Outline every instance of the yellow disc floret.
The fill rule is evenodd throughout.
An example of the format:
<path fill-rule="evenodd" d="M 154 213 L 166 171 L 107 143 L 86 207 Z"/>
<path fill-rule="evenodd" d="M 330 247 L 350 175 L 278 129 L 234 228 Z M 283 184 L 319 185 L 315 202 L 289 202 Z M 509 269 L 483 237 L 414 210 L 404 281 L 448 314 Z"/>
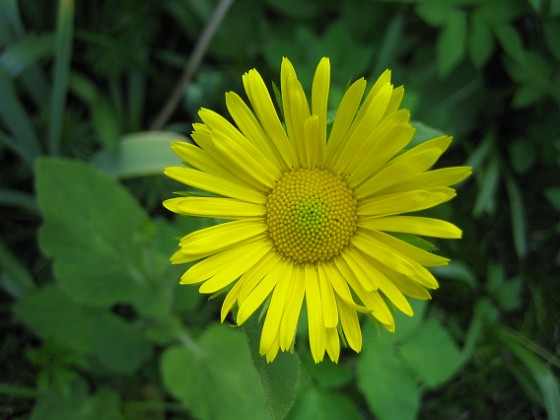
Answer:
<path fill-rule="evenodd" d="M 301 169 L 285 173 L 271 192 L 266 203 L 268 232 L 278 251 L 300 263 L 330 260 L 347 247 L 356 229 L 356 201 L 352 191 L 342 179 L 325 170 L 315 169 Z"/>

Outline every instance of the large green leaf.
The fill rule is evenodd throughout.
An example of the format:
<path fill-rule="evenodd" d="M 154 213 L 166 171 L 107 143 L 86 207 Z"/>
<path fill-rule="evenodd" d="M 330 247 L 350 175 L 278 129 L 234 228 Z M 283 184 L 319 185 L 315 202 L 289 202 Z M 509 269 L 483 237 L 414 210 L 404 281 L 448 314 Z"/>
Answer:
<path fill-rule="evenodd" d="M 149 344 L 137 327 L 108 311 L 103 309 L 89 307 L 79 304 L 53 284 L 33 293 L 27 295 L 16 304 L 15 313 L 26 325 L 43 338 L 53 337 L 61 344 L 79 353 L 88 355 L 110 370 L 116 372 L 129 373 L 133 372 L 149 357 L 151 349 Z"/>
<path fill-rule="evenodd" d="M 290 420 L 306 420 L 310 419 L 333 420 L 358 420 L 363 418 L 355 403 L 346 395 L 333 392 L 310 389 L 301 393 L 289 417 Z"/>
<path fill-rule="evenodd" d="M 89 165 L 75 161 L 45 158 L 38 161 L 36 170 L 38 199 L 46 222 L 40 232 L 40 244 L 44 253 L 54 259 L 54 270 L 58 282 L 67 293 L 78 301 L 100 306 L 109 306 L 119 302 L 138 303 L 140 309 L 157 302 L 172 280 L 163 278 L 158 267 L 167 262 L 160 261 L 162 257 L 145 248 L 147 238 L 152 234 L 153 225 L 147 215 L 128 191 L 112 179 L 98 173 Z"/>
<path fill-rule="evenodd" d="M 388 420 L 397 419 L 402 420 L 415 419 L 420 405 L 420 391 L 415 381 L 397 357 L 392 346 L 378 342 L 367 345 L 357 363 L 357 371 L 358 387 L 364 396 L 369 407 L 379 420 Z"/>
<path fill-rule="evenodd" d="M 208 419 L 219 419 L 223 418 L 236 419 L 265 419 L 270 417 L 266 405 L 264 392 L 257 372 L 252 362 L 246 339 L 241 332 L 221 325 L 213 325 L 206 329 L 197 342 L 189 341 L 187 345 L 171 347 L 164 352 L 161 359 L 161 370 L 165 386 L 170 393 L 181 401 L 197 418 Z"/>
<path fill-rule="evenodd" d="M 99 419 L 114 420 L 121 419 L 120 408 L 121 403 L 118 393 L 111 389 L 106 387 L 102 388 L 92 395 L 88 393 L 87 387 L 84 381 L 77 381 L 71 389 L 69 393 L 65 393 L 53 388 L 49 389 L 48 392 L 39 398 L 31 414 L 31 420 L 43 420 L 47 419 L 68 420 L 95 420 Z"/>
<path fill-rule="evenodd" d="M 406 362 L 410 369 L 415 372 L 428 387 L 436 387 L 442 384 L 449 379 L 456 373 L 463 362 L 462 354 L 455 343 L 439 322 L 434 319 L 430 319 L 423 323 L 421 328 L 414 335 L 410 337 L 399 346 L 398 352 L 401 359 Z"/>
<path fill-rule="evenodd" d="M 285 418 L 294 402 L 296 394 L 296 388 L 299 380 L 300 372 L 300 363 L 298 357 L 294 354 L 284 352 L 280 352 L 272 363 L 267 363 L 265 357 L 260 355 L 258 350 L 259 346 L 260 334 L 262 325 L 253 317 L 247 321 L 244 328 L 247 336 L 254 364 L 260 376 L 271 418 L 274 419 L 281 419 Z"/>

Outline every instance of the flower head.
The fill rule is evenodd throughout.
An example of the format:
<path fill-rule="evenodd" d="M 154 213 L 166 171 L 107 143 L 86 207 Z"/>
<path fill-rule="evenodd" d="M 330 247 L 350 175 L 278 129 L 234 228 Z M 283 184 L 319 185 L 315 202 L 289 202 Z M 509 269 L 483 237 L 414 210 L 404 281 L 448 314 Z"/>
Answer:
<path fill-rule="evenodd" d="M 164 205 L 171 211 L 182 215 L 219 218 L 232 220 L 186 235 L 180 242 L 180 248 L 172 257 L 173 264 L 195 262 L 181 277 L 182 284 L 200 284 L 200 292 L 208 295 L 227 290 L 221 316 L 223 322 L 233 307 L 237 305 L 236 322 L 242 325 L 264 302 L 268 302 L 260 342 L 260 352 L 270 362 L 280 350 L 292 349 L 301 310 L 305 301 L 311 354 L 316 362 L 322 361 L 326 350 L 331 360 L 337 361 L 340 353 L 339 335 L 343 335 L 348 346 L 359 353 L 363 341 L 357 312 L 368 314 L 390 331 L 394 331 L 393 307 L 410 316 L 413 312 L 407 298 L 430 299 L 429 290 L 439 286 L 427 267 L 446 265 L 449 260 L 417 247 L 402 238 L 401 233 L 443 238 L 460 238 L 461 231 L 450 223 L 437 219 L 405 214 L 433 207 L 454 198 L 456 191 L 451 187 L 471 174 L 469 167 L 431 168 L 452 141 L 446 136 L 434 138 L 408 150 L 404 150 L 414 134 L 407 110 L 398 109 L 405 89 L 391 85 L 389 70 L 381 75 L 365 97 L 366 81 L 360 78 L 345 91 L 330 131 L 327 122 L 330 69 L 329 60 L 323 57 L 316 69 L 309 101 L 290 61 L 284 58 L 281 70 L 281 92 L 284 123 L 280 120 L 264 82 L 256 70 L 251 70 L 242 77 L 250 106 L 234 92 L 226 93 L 226 103 L 233 122 L 208 109 L 200 109 L 201 123 L 195 123 L 192 138 L 197 145 L 179 141 L 172 147 L 189 167 L 167 167 L 166 175 L 184 184 L 210 192 L 211 196 L 185 196 L 165 200 Z"/>

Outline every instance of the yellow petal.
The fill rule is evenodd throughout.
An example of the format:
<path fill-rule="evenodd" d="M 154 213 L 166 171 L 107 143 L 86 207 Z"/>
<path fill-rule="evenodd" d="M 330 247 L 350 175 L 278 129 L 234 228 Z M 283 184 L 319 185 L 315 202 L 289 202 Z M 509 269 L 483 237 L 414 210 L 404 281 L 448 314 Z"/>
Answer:
<path fill-rule="evenodd" d="M 269 140 L 274 143 L 276 149 L 280 152 L 286 167 L 294 167 L 296 163 L 296 158 L 295 153 L 279 119 L 265 84 L 260 75 L 256 70 L 251 70 L 243 76 L 243 83 L 248 97 L 255 113 Z"/>
<path fill-rule="evenodd" d="M 320 125 L 319 119 L 316 115 L 312 115 L 304 122 L 304 143 L 303 147 L 304 161 L 305 166 L 309 168 L 315 168 L 321 166 L 323 162 L 325 153 L 325 144 L 321 139 L 320 133 L 322 129 Z"/>
<path fill-rule="evenodd" d="M 372 278 L 371 274 L 366 271 L 366 267 L 364 267 L 364 263 L 363 259 L 359 253 L 358 254 L 355 248 L 350 248 L 341 256 L 350 268 L 360 283 L 363 288 L 368 292 L 377 290 L 378 286 L 375 279 Z"/>
<path fill-rule="evenodd" d="M 228 272 L 232 266 L 239 267 L 239 261 L 245 262 L 248 267 L 252 266 L 261 257 L 272 248 L 272 244 L 261 239 L 257 239 L 252 241 L 240 244 L 237 246 L 204 259 L 190 267 L 181 277 L 181 284 L 195 284 L 203 282 L 221 272 Z"/>
<path fill-rule="evenodd" d="M 243 283 L 239 281 L 234 284 L 234 285 L 230 291 L 227 294 L 221 309 L 221 322 L 223 323 L 237 300 Z"/>
<path fill-rule="evenodd" d="M 240 176 L 244 175 L 243 179 L 257 187 L 261 187 L 264 191 L 268 191 L 274 186 L 274 182 L 281 177 L 280 171 L 263 156 L 256 148 L 230 141 L 226 135 L 218 131 L 212 131 L 212 138 L 217 148 L 227 159 L 226 166 Z"/>
<path fill-rule="evenodd" d="M 305 166 L 307 161 L 306 154 L 306 145 L 308 141 L 305 137 L 305 123 L 310 116 L 309 107 L 305 93 L 301 84 L 296 78 L 292 78 L 287 82 L 288 86 L 286 93 L 282 93 L 284 104 L 284 114 L 288 131 L 288 135 L 297 153 L 298 162 L 301 166 Z M 317 138 L 310 141 L 318 142 Z"/>
<path fill-rule="evenodd" d="M 267 312 L 260 339 L 259 352 L 262 355 L 269 353 L 274 346 L 279 347 L 279 333 L 280 327 L 287 305 L 287 300 L 290 293 L 290 287 L 292 283 L 292 265 L 287 263 L 282 263 L 283 272 L 273 291 L 271 300 Z"/>
<path fill-rule="evenodd" d="M 245 272 L 258 262 L 266 253 L 270 251 L 270 247 L 261 246 L 248 250 L 242 257 L 232 261 L 230 263 L 227 267 L 222 267 L 222 270 L 217 273 L 211 278 L 204 282 L 199 288 L 199 292 L 205 294 L 211 294 L 220 291 L 235 281 Z M 221 253 L 226 253 L 239 248 L 237 247 Z"/>
<path fill-rule="evenodd" d="M 232 174 L 230 171 L 220 164 L 220 158 L 216 155 L 218 154 L 214 147 L 211 147 L 211 151 L 207 146 L 205 149 L 186 142 L 176 142 L 172 145 L 172 149 L 189 165 L 201 171 L 206 172 L 219 177 L 232 180 L 242 185 L 246 186 L 247 184 L 238 178 L 236 174 Z M 193 133 L 192 136 L 195 141 L 199 141 L 202 144 L 207 144 L 204 142 L 211 142 L 210 135 L 206 134 L 202 135 L 198 133 Z"/>
<path fill-rule="evenodd" d="M 324 56 L 320 61 L 316 69 L 312 86 L 312 114 L 317 116 L 319 120 L 318 124 L 319 128 L 319 143 L 325 147 L 326 143 L 327 121 L 328 102 L 330 82 L 330 60 Z M 321 163 L 324 156 L 320 156 Z"/>
<path fill-rule="evenodd" d="M 336 168 L 342 172 L 343 168 L 346 168 L 357 154 L 362 152 L 362 148 L 368 143 L 364 142 L 371 132 L 376 128 L 383 118 L 387 106 L 391 97 L 392 85 L 386 83 L 379 91 L 375 97 L 368 105 L 367 109 L 363 109 L 366 105 L 364 104 L 346 136 L 345 142 L 336 159 Z"/>
<path fill-rule="evenodd" d="M 371 314 L 384 325 L 389 327 L 394 324 L 394 319 L 386 304 L 379 294 L 375 291 L 366 291 L 356 277 L 356 276 L 342 257 L 335 260 L 337 268 L 342 272 L 349 285 Z"/>
<path fill-rule="evenodd" d="M 423 300 L 431 299 L 431 295 L 424 287 L 413 280 L 392 270 L 379 266 L 378 268 L 388 277 L 403 294 L 412 298 Z"/>
<path fill-rule="evenodd" d="M 258 236 L 267 231 L 266 223 L 249 220 L 250 221 L 237 221 L 219 224 L 206 228 L 195 231 L 182 238 L 179 244 L 181 246 L 183 254 L 193 260 L 199 259 L 234 246 Z"/>
<path fill-rule="evenodd" d="M 285 164 L 282 158 L 282 154 L 274 147 L 274 143 L 269 141 L 266 134 L 253 113 L 240 96 L 234 92 L 228 92 L 226 95 L 226 104 L 230 114 L 244 136 L 266 155 L 269 160 L 274 163 L 277 168 L 288 169 Z"/>
<path fill-rule="evenodd" d="M 374 278 L 375 283 L 378 285 L 379 290 L 403 313 L 411 317 L 413 316 L 413 311 L 408 301 L 401 292 L 390 279 L 385 276 L 384 273 L 374 261 L 368 261 L 367 268 L 366 268 Z"/>
<path fill-rule="evenodd" d="M 321 293 L 319 285 L 318 273 L 314 266 L 307 264 L 304 269 L 305 277 L 305 295 L 308 319 L 309 341 L 312 356 L 316 364 L 323 360 L 326 347 L 326 334 L 325 325 L 323 319 L 323 309 L 321 301 Z"/>
<path fill-rule="evenodd" d="M 281 65 L 281 83 L 280 87 L 282 99 L 282 104 L 287 134 L 291 144 L 295 151 L 298 152 L 298 144 L 296 135 L 294 132 L 294 121 L 292 121 L 292 110 L 293 106 L 292 99 L 290 95 L 290 90 L 293 79 L 297 81 L 297 76 L 294 68 L 290 60 L 285 57 L 283 57 Z"/>
<path fill-rule="evenodd" d="M 367 84 L 365 80 L 362 78 L 352 84 L 345 93 L 338 108 L 329 137 L 326 150 L 326 166 L 331 167 L 338 157 L 340 149 L 343 147 L 346 135 L 354 119 L 365 89 Z"/>
<path fill-rule="evenodd" d="M 406 242 L 385 233 L 377 231 L 369 232 L 370 237 L 378 241 L 383 243 L 392 250 L 392 251 L 401 255 L 408 260 L 412 260 L 422 265 L 430 267 L 447 265 L 450 259 L 442 257 L 409 244 Z"/>
<path fill-rule="evenodd" d="M 268 352 L 259 354 L 264 355 L 266 354 L 266 359 L 268 363 L 272 362 L 275 358 L 280 348 L 279 347 L 279 342 L 278 337 L 276 337 L 273 344 L 269 348 Z"/>
<path fill-rule="evenodd" d="M 362 219 L 358 220 L 358 226 L 371 230 L 405 233 L 420 235 L 431 237 L 454 239 L 461 238 L 462 232 L 459 228 L 452 224 L 442 220 L 424 217 L 408 216 L 393 216 L 371 219 Z"/>
<path fill-rule="evenodd" d="M 332 362 L 337 363 L 339 358 L 340 352 L 340 344 L 339 339 L 338 332 L 336 328 L 327 328 L 326 333 L 326 349 L 329 356 Z"/>
<path fill-rule="evenodd" d="M 279 338 L 280 348 L 285 351 L 290 349 L 294 340 L 297 325 L 300 314 L 305 292 L 305 273 L 303 267 L 296 265 L 293 268 L 293 272 L 289 287 L 288 298 L 284 310 L 279 332 Z"/>
<path fill-rule="evenodd" d="M 440 150 L 436 148 L 432 148 L 420 153 L 413 153 L 408 152 L 390 161 L 379 171 L 373 176 L 368 179 L 362 184 L 362 188 L 367 190 L 370 195 L 381 191 L 393 185 L 397 184 L 420 174 L 434 164 L 441 154 Z"/>
<path fill-rule="evenodd" d="M 387 116 L 397 111 L 403 98 L 404 94 L 404 90 L 403 86 L 398 86 L 400 87 L 395 88 L 392 93 L 391 99 L 387 107 L 385 116 Z"/>
<path fill-rule="evenodd" d="M 349 346 L 356 352 L 360 352 L 362 347 L 362 335 L 360 326 L 356 311 L 348 305 L 337 296 L 337 306 L 344 335 Z"/>
<path fill-rule="evenodd" d="M 243 201 L 258 204 L 264 204 L 267 197 L 258 191 L 236 183 L 224 178 L 190 168 L 176 167 L 169 167 L 164 170 L 165 175 L 184 184 L 211 192 Z"/>
<path fill-rule="evenodd" d="M 375 196 L 358 202 L 358 207 L 357 212 L 359 217 L 379 217 L 411 212 L 427 209 L 447 201 L 454 197 L 457 194 L 451 189 L 438 188 L 433 190 L 419 190 Z"/>
<path fill-rule="evenodd" d="M 354 247 L 382 264 L 398 272 L 407 276 L 411 276 L 415 275 L 415 269 L 409 260 L 398 253 L 390 246 L 384 242 L 375 238 L 374 235 L 366 234 L 362 231 L 358 230 L 352 240 Z M 355 250 L 350 250 L 343 256 L 350 255 L 354 259 L 352 269 L 354 269 L 358 277 L 364 271 L 363 262 L 355 254 Z M 376 282 L 376 278 L 372 281 Z"/>
<path fill-rule="evenodd" d="M 242 305 L 247 296 L 253 291 L 269 271 L 276 265 L 281 262 L 281 257 L 274 249 L 264 257 L 247 272 L 242 277 L 240 280 L 243 284 L 242 288 L 239 294 L 238 301 L 239 305 Z"/>
<path fill-rule="evenodd" d="M 392 157 L 410 142 L 414 134 L 414 128 L 408 124 L 408 111 L 401 110 L 393 114 L 382 122 L 364 141 L 365 147 L 343 168 L 339 165 L 339 169 L 348 175 L 349 182 L 353 185 L 360 185 L 378 171 Z"/>
<path fill-rule="evenodd" d="M 164 207 L 173 212 L 181 215 L 227 219 L 262 218 L 265 214 L 265 207 L 262 205 L 244 202 L 235 199 L 212 197 L 178 197 L 163 201 Z"/>
<path fill-rule="evenodd" d="M 383 194 L 403 192 L 420 189 L 427 189 L 435 187 L 444 187 L 456 184 L 468 177 L 472 174 L 472 168 L 468 167 L 449 167 L 425 172 L 386 189 Z"/>
<path fill-rule="evenodd" d="M 405 181 L 414 178 L 433 165 L 441 155 L 448 147 L 451 142 L 451 137 L 447 136 L 442 136 L 425 142 L 398 156 L 390 161 L 373 176 L 365 180 L 363 187 L 370 194 L 383 190 L 391 186 Z M 374 165 L 375 169 L 378 166 Z"/>
<path fill-rule="evenodd" d="M 239 325 L 243 323 L 261 306 L 264 301 L 270 294 L 277 284 L 279 279 L 283 272 L 283 266 L 277 262 L 274 266 L 272 262 L 268 267 L 262 267 L 264 274 L 263 278 L 247 297 L 243 299 L 242 303 L 240 303 L 239 311 L 237 315 L 237 322 Z"/>
<path fill-rule="evenodd" d="M 324 324 L 326 328 L 336 328 L 338 321 L 338 313 L 336 304 L 335 295 L 332 284 L 326 276 L 325 271 L 319 268 L 318 273 L 319 284 L 321 293 L 322 310 L 323 312 Z"/>

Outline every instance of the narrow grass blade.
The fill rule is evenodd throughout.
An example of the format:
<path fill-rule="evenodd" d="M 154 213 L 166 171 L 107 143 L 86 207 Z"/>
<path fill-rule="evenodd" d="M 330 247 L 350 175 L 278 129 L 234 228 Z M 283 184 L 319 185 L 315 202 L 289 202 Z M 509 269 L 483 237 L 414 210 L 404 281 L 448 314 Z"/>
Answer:
<path fill-rule="evenodd" d="M 24 35 L 24 28 L 20 17 L 17 0 L 2 0 L 0 3 L 0 39 L 3 43 L 8 44 Z"/>
<path fill-rule="evenodd" d="M 33 195 L 25 193 L 15 190 L 4 189 L 0 189 L 0 205 L 6 205 L 16 207 L 22 209 L 30 210 L 34 212 L 39 213 L 39 209 L 37 201 Z"/>
<path fill-rule="evenodd" d="M 551 420 L 560 420 L 560 393 L 557 379 L 551 370 L 535 356 L 532 352 L 522 345 L 517 339 L 514 332 L 510 332 L 502 328 L 496 330 L 498 337 L 509 350 L 519 358 L 538 387 L 542 398 L 542 402 L 547 414 L 547 418 Z"/>
<path fill-rule="evenodd" d="M 13 296 L 19 298 L 30 292 L 36 288 L 36 286 L 31 275 L 27 269 L 4 243 L 4 242 L 0 240 L 0 266 L 4 275 L 1 278 L 1 282 L 4 289 Z"/>
<path fill-rule="evenodd" d="M 12 145 L 14 149 L 26 163 L 32 166 L 35 159 L 40 152 L 39 142 L 31 122 L 18 97 L 13 86 L 12 82 L 4 72 L 0 68 L 0 118 L 4 124 L 10 131 L 15 141 Z M 6 136 L 2 136 L 4 140 L 9 138 Z"/>
<path fill-rule="evenodd" d="M 34 37 L 26 37 L 5 49 L 0 57 L 0 65 L 13 79 L 19 76 L 32 65 L 41 60 L 51 56 L 54 49 L 54 38 L 51 34 Z"/>
<path fill-rule="evenodd" d="M 527 242 L 526 227 L 525 214 L 521 192 L 518 187 L 513 178 L 509 173 L 505 173 L 504 178 L 509 200 L 511 214 L 512 230 L 515 250 L 519 258 L 524 258 L 527 253 Z"/>
<path fill-rule="evenodd" d="M 48 149 L 50 154 L 60 154 L 60 142 L 62 122 L 63 118 L 66 99 L 71 55 L 73 33 L 74 15 L 74 0 L 60 0 L 59 3 L 55 50 L 54 77 L 51 100 L 50 119 L 48 142 Z"/>

